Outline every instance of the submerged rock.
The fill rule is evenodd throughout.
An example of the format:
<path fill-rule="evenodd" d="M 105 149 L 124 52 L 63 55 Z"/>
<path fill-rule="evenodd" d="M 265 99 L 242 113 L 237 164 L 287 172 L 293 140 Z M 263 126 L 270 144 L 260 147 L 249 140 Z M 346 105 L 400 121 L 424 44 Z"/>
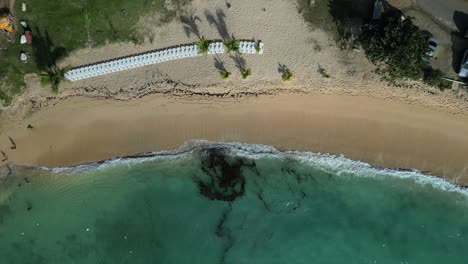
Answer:
<path fill-rule="evenodd" d="M 226 150 L 216 148 L 202 149 L 201 162 L 201 168 L 205 175 L 201 176 L 196 176 L 194 179 L 198 186 L 200 194 L 211 200 L 232 201 L 245 194 L 245 177 L 242 171 L 243 167 L 249 167 L 256 166 L 254 162 L 247 163 L 243 158 L 228 156 Z"/>

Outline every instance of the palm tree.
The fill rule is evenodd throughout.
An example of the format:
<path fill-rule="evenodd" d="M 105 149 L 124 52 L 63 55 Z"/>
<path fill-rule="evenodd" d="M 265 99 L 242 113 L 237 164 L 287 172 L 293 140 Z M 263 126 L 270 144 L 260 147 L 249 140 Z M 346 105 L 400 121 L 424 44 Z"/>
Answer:
<path fill-rule="evenodd" d="M 242 68 L 241 71 L 242 78 L 245 79 L 252 74 L 251 69 Z"/>
<path fill-rule="evenodd" d="M 239 49 L 240 43 L 240 39 L 236 39 L 233 34 L 231 38 L 232 39 L 226 40 L 224 41 L 224 45 L 226 46 L 229 53 L 232 51 L 237 52 L 235 53 L 240 53 Z"/>
<path fill-rule="evenodd" d="M 212 42 L 211 40 L 207 40 L 202 36 L 199 41 L 195 42 L 195 45 L 199 47 L 199 54 L 205 54 L 209 51 L 209 47 Z"/>
<path fill-rule="evenodd" d="M 44 85 L 50 85 L 52 90 L 54 93 L 58 93 L 60 83 L 66 80 L 65 77 L 65 73 L 70 70 L 70 67 L 60 68 L 56 67 L 58 66 L 52 65 L 54 66 L 49 67 L 45 72 L 41 73 L 41 84 Z"/>
<path fill-rule="evenodd" d="M 282 79 L 285 81 L 287 81 L 291 79 L 293 77 L 293 73 L 288 69 L 287 69 L 283 72 L 282 77 Z"/>
<path fill-rule="evenodd" d="M 318 71 L 322 76 L 322 77 L 326 78 L 330 78 L 330 76 L 327 72 L 325 68 L 323 68 L 319 63 L 318 68 L 319 68 Z"/>
<path fill-rule="evenodd" d="M 255 48 L 257 53 L 261 52 L 260 51 L 260 41 L 258 41 L 257 43 L 256 41 Z"/>
<path fill-rule="evenodd" d="M 222 79 L 226 79 L 229 78 L 229 77 L 231 73 L 224 69 L 224 71 L 223 69 L 220 73 L 220 75 Z"/>

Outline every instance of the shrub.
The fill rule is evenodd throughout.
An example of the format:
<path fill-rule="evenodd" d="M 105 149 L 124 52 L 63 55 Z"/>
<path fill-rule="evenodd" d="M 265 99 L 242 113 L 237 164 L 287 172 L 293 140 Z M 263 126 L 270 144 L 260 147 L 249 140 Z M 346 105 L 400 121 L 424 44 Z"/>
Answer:
<path fill-rule="evenodd" d="M 285 81 L 287 81 L 291 79 L 293 77 L 293 73 L 288 69 L 287 69 L 283 72 L 282 77 L 282 79 Z"/>
<path fill-rule="evenodd" d="M 233 35 L 232 38 L 228 40 L 224 41 L 224 45 L 225 45 L 229 53 L 232 51 L 239 53 L 239 50 L 240 40 L 235 38 Z"/>
<path fill-rule="evenodd" d="M 257 41 L 255 44 L 255 49 L 258 54 L 260 51 L 260 41 Z"/>
<path fill-rule="evenodd" d="M 402 18 L 399 12 L 389 12 L 384 14 L 376 27 L 365 29 L 359 41 L 365 51 L 367 56 L 377 67 L 377 72 L 383 75 L 384 79 L 391 81 L 406 79 L 420 79 L 421 75 L 420 68 L 425 65 L 422 57 L 428 51 L 427 39 L 427 35 L 413 24 L 411 17 Z"/>
<path fill-rule="evenodd" d="M 56 66 L 51 67 L 41 74 L 41 84 L 44 85 L 50 85 L 52 90 L 54 93 L 58 93 L 59 87 L 62 82 L 65 81 L 65 73 L 71 68 L 67 67 L 61 69 Z"/>
<path fill-rule="evenodd" d="M 251 69 L 247 69 L 243 68 L 242 70 L 241 68 L 241 74 L 243 79 L 245 79 L 252 74 Z"/>
<path fill-rule="evenodd" d="M 325 68 L 324 68 L 319 65 L 318 66 L 318 71 L 322 76 L 322 77 L 326 78 L 330 78 L 330 76 L 327 72 Z"/>
<path fill-rule="evenodd" d="M 199 41 L 195 42 L 195 45 L 199 47 L 199 54 L 205 54 L 209 51 L 209 47 L 212 42 L 211 40 L 207 40 L 202 36 Z"/>
<path fill-rule="evenodd" d="M 226 70 L 222 70 L 220 73 L 220 75 L 222 79 L 226 79 L 229 78 L 229 77 L 231 73 Z"/>
<path fill-rule="evenodd" d="M 442 71 L 438 69 L 428 68 L 423 71 L 424 74 L 423 81 L 427 84 L 431 86 L 437 87 L 442 90 L 446 89 L 451 88 L 451 83 L 443 79 L 442 79 L 445 75 Z"/>

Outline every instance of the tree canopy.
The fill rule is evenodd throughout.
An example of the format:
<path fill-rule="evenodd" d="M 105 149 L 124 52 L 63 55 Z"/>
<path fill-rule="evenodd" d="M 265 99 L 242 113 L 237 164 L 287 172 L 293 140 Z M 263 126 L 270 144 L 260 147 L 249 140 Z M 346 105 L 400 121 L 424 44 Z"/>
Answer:
<path fill-rule="evenodd" d="M 60 68 L 56 67 L 58 66 L 53 65 L 44 72 L 41 75 L 41 84 L 44 85 L 50 85 L 52 90 L 54 93 L 58 93 L 60 84 L 67 79 L 65 79 L 65 74 L 69 69 L 70 71 L 70 67 Z"/>
<path fill-rule="evenodd" d="M 210 44 L 213 42 L 210 40 L 205 39 L 205 38 L 203 35 L 198 42 L 197 40 L 195 43 L 195 45 L 199 47 L 199 54 L 204 54 L 208 53 Z"/>
<path fill-rule="evenodd" d="M 226 46 L 229 53 L 232 51 L 237 52 L 235 53 L 240 53 L 239 48 L 240 43 L 240 39 L 236 39 L 233 34 L 232 37 L 229 39 L 225 41 L 224 40 L 224 45 Z"/>
<path fill-rule="evenodd" d="M 360 43 L 365 51 L 367 56 L 373 63 L 377 65 L 377 71 L 383 75 L 385 79 L 392 81 L 406 79 L 421 79 L 423 74 L 420 68 L 426 64 L 421 57 L 428 51 L 428 45 L 427 43 L 428 35 L 419 29 L 413 22 L 411 17 L 403 17 L 397 12 L 388 12 L 383 15 L 377 26 L 366 29 L 360 39 Z"/>

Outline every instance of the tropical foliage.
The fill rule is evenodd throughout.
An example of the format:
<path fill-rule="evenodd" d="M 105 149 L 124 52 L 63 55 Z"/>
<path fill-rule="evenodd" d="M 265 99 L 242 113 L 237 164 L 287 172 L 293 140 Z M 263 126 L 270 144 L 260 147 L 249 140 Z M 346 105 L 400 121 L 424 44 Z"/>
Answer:
<path fill-rule="evenodd" d="M 45 72 L 41 73 L 41 84 L 44 85 L 50 85 L 52 90 L 54 93 L 58 93 L 59 87 L 62 82 L 65 81 L 65 73 L 71 68 L 67 67 L 63 68 L 58 68 L 58 67 L 54 65 L 47 69 Z"/>
<path fill-rule="evenodd" d="M 257 41 L 255 45 L 255 49 L 258 54 L 260 51 L 260 41 Z"/>
<path fill-rule="evenodd" d="M 239 48 L 240 43 L 240 39 L 236 39 L 233 35 L 229 40 L 224 41 L 224 45 L 225 45 L 229 53 L 232 51 L 237 52 L 235 53 L 240 53 Z"/>
<path fill-rule="evenodd" d="M 229 78 L 229 77 L 231 73 L 226 70 L 222 70 L 220 73 L 220 75 L 222 79 L 226 79 Z"/>
<path fill-rule="evenodd" d="M 241 71 L 242 78 L 245 79 L 252 74 L 251 69 L 242 68 Z"/>
<path fill-rule="evenodd" d="M 318 67 L 318 71 L 322 76 L 322 77 L 326 78 L 330 78 L 330 76 L 326 70 L 327 69 L 323 68 L 319 63 Z"/>
<path fill-rule="evenodd" d="M 288 69 L 287 69 L 283 72 L 282 77 L 282 79 L 285 81 L 287 81 L 291 79 L 293 77 L 293 73 Z"/>
<path fill-rule="evenodd" d="M 445 77 L 445 75 L 442 71 L 438 69 L 434 69 L 429 67 L 423 70 L 424 75 L 423 80 L 425 83 L 431 86 L 437 87 L 442 90 L 447 89 L 451 87 L 451 83 L 441 78 Z"/>
<path fill-rule="evenodd" d="M 138 30 L 134 27 L 142 18 L 157 15 L 155 22 L 157 25 L 168 22 L 179 14 L 191 0 L 170 0 L 170 8 L 164 0 L 95 0 L 89 1 L 37 0 L 17 1 L 13 6 L 13 1 L 0 0 L 0 8 L 5 3 L 11 2 L 12 7 L 10 12 L 15 14 L 15 22 L 18 26 L 16 35 L 17 41 L 10 43 L 8 49 L 0 51 L 0 99 L 4 106 L 9 104 L 15 96 L 27 91 L 24 76 L 31 73 L 40 74 L 68 54 L 77 49 L 88 47 L 99 47 L 108 43 L 139 42 L 146 38 L 151 38 L 152 32 L 146 29 Z M 18 41 L 21 33 L 19 20 L 26 20 L 31 27 L 34 35 L 32 45 L 23 45 Z M 26 63 L 18 59 L 21 52 L 28 53 L 30 57 Z M 27 12 L 21 12 L 22 1 L 27 4 Z"/>
<path fill-rule="evenodd" d="M 199 47 L 199 54 L 204 54 L 208 53 L 210 44 L 213 42 L 210 40 L 205 39 L 204 36 L 202 36 L 199 41 L 195 42 L 195 45 Z"/>
<path fill-rule="evenodd" d="M 386 80 L 393 81 L 407 79 L 418 79 L 422 78 L 422 72 L 420 69 L 425 63 L 422 58 L 428 49 L 427 41 L 428 36 L 416 26 L 414 25 L 411 17 L 402 17 L 400 13 L 396 12 L 388 12 L 383 15 L 377 27 L 370 28 L 366 29 L 360 39 L 360 43 L 365 51 L 367 56 L 377 67 L 377 72 L 382 74 Z"/>

